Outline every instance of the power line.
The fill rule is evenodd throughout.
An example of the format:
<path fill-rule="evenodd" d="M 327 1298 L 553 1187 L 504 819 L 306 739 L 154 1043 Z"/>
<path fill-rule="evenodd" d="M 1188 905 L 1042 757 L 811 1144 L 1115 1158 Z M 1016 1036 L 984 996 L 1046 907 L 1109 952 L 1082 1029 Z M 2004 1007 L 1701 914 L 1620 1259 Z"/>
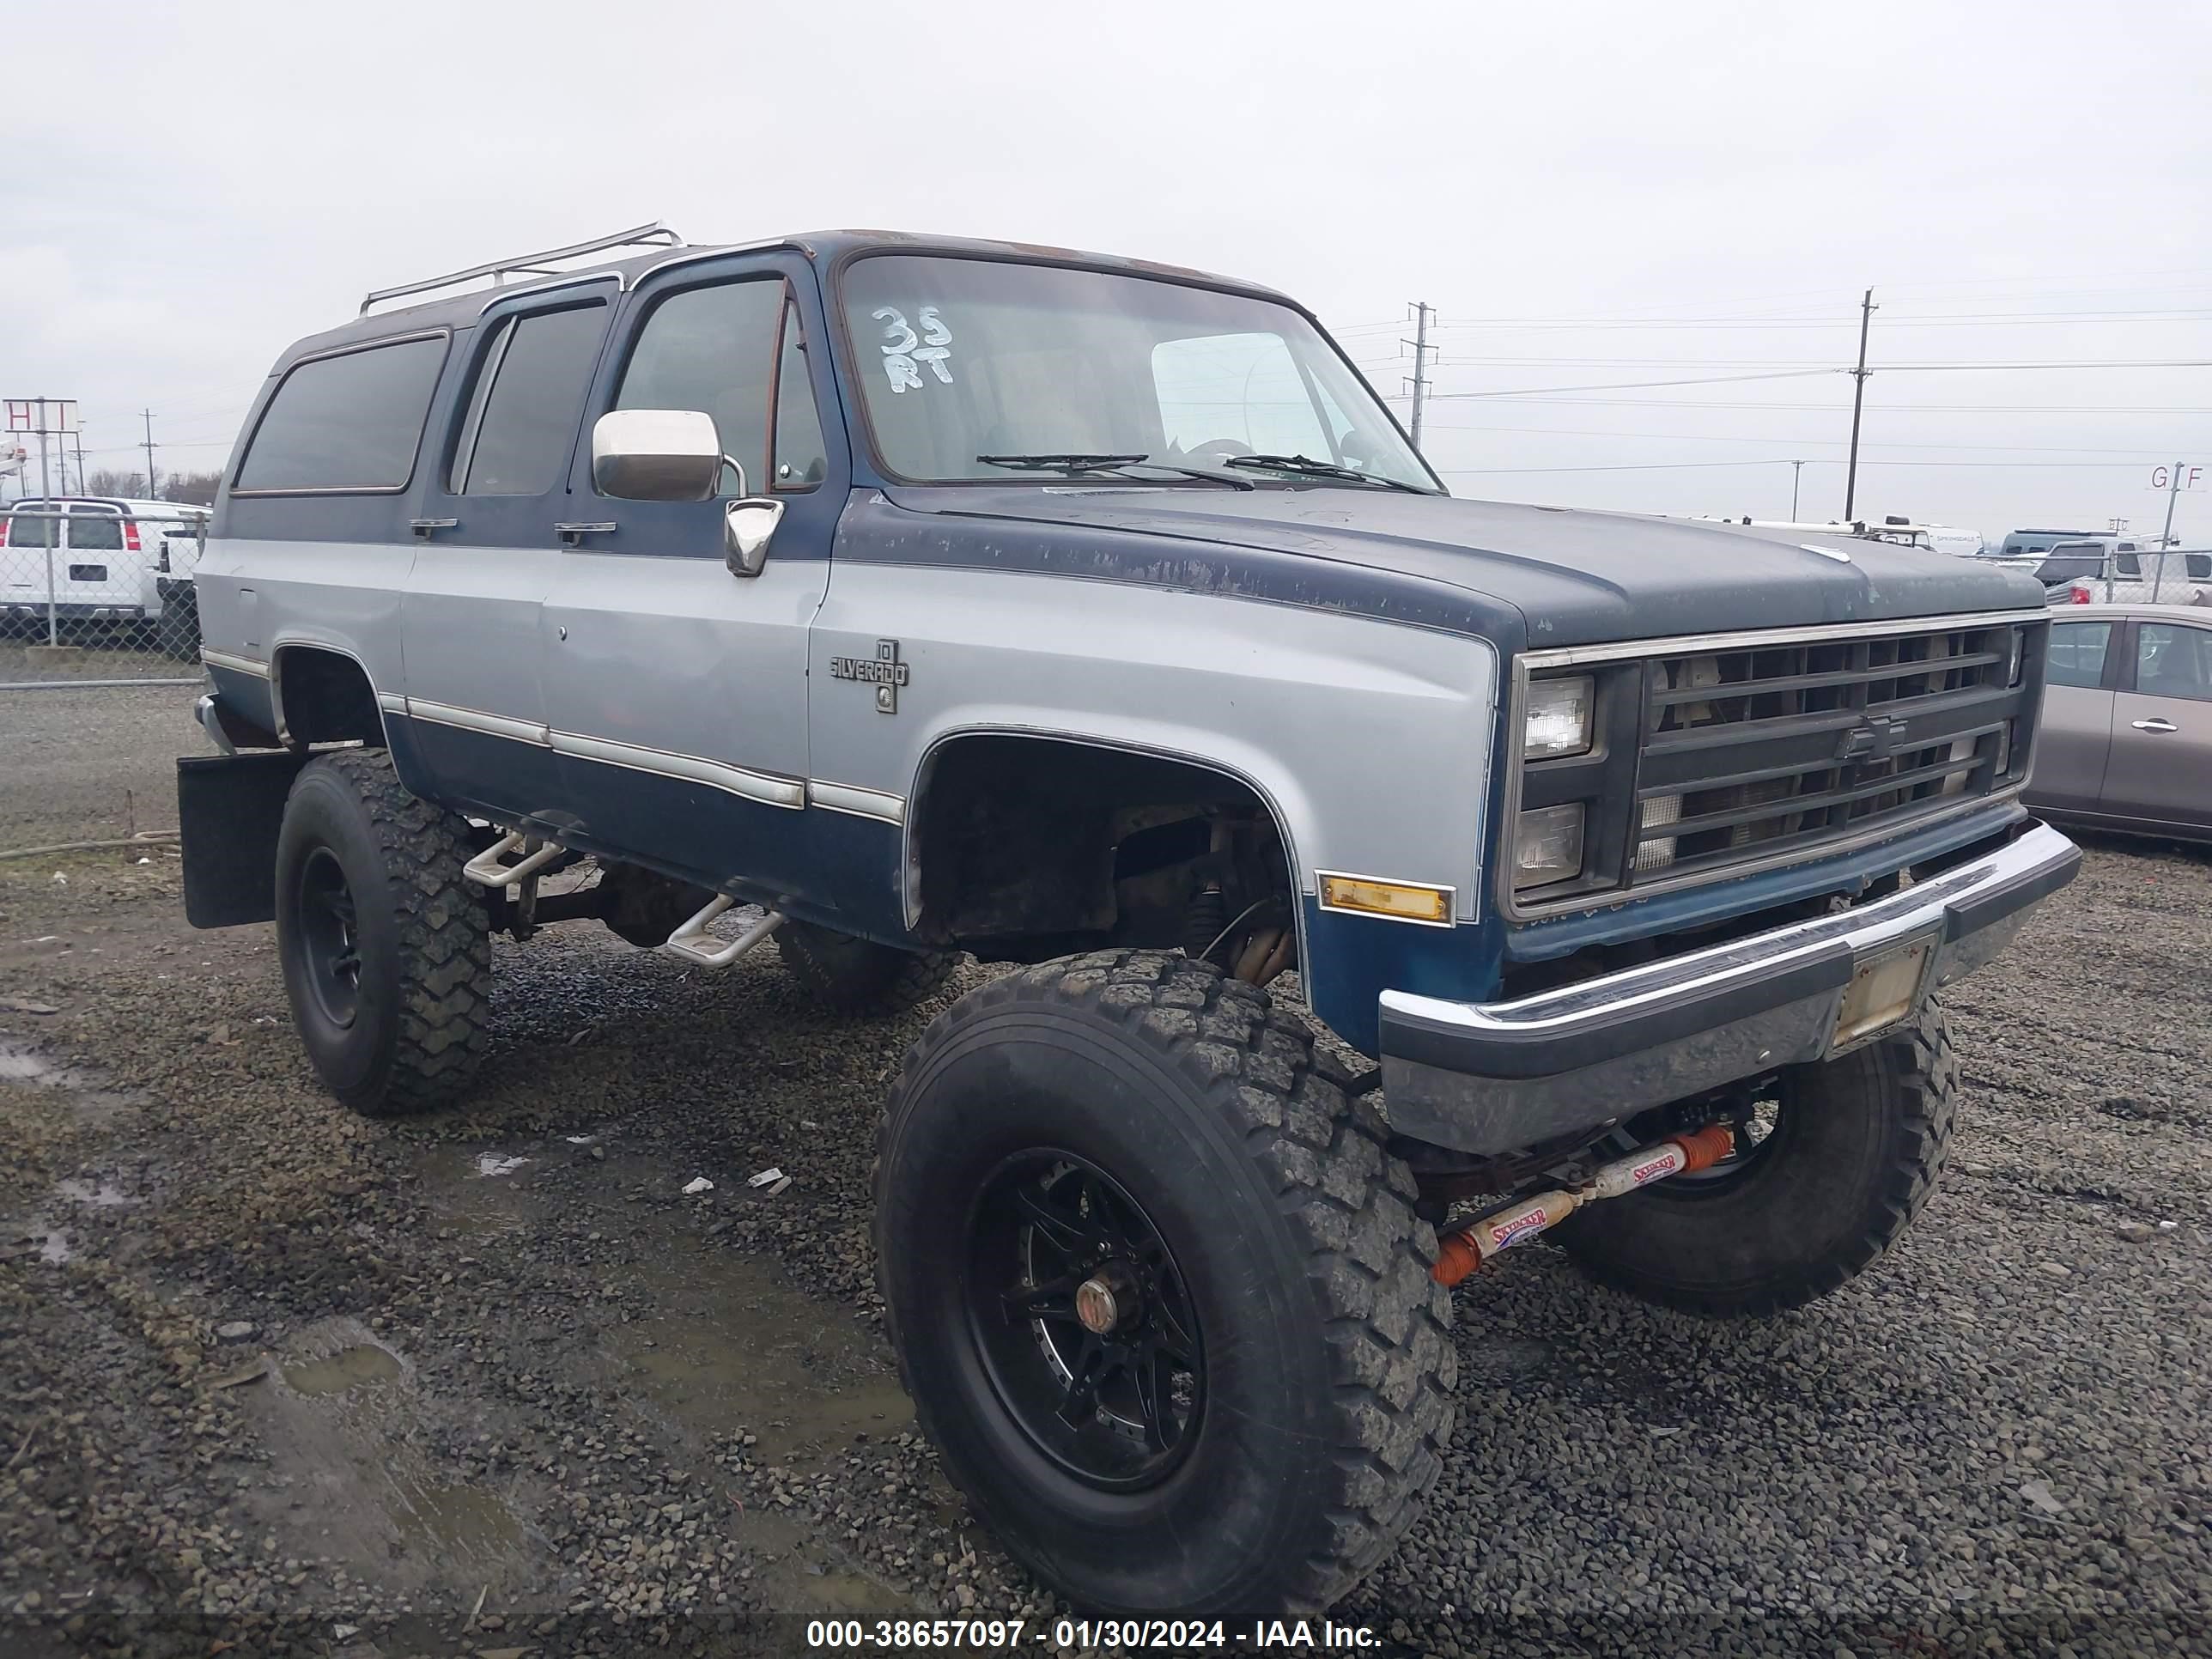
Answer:
<path fill-rule="evenodd" d="M 1719 384 L 1826 375 L 1845 372 L 1838 368 L 1778 371 L 1770 373 L 1638 382 L 1535 388 L 1514 388 L 1482 391 L 1428 393 L 1432 399 L 1516 397 L 1534 393 L 1644 388 L 1648 387 Z"/>
<path fill-rule="evenodd" d="M 1574 473 L 1665 470 L 1696 470 L 1800 464 L 1794 457 L 1773 456 L 1737 459 L 1568 465 L 1439 469 L 1443 476 L 1479 476 L 1498 474 Z M 2008 461 L 1947 460 L 1880 460 L 1869 459 L 1860 463 L 1864 466 L 1933 468 L 2017 468 L 2021 463 Z M 2141 465 L 2136 461 L 2053 462 L 2038 464 L 2039 469 L 2130 470 Z M 1802 463 L 1809 465 L 1841 465 L 1834 459 L 1812 459 Z"/>

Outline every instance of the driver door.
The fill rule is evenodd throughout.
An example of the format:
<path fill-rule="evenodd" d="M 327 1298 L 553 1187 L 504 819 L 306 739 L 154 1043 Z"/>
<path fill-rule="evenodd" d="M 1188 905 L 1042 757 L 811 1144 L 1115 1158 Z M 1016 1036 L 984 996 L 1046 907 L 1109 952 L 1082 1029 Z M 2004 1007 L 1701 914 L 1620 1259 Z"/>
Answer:
<path fill-rule="evenodd" d="M 795 254 L 759 253 L 691 261 L 645 279 L 617 329 L 588 406 L 573 482 L 574 518 L 542 614 L 541 646 L 551 746 L 564 773 L 564 795 L 582 838 L 714 885 L 739 876 L 788 895 L 810 884 L 802 830 L 807 774 L 806 635 L 824 593 L 846 465 L 840 432 L 817 414 L 834 399 L 812 270 Z M 717 499 L 696 501 L 624 501 L 599 494 L 592 476 L 590 430 L 599 414 L 619 409 L 696 410 L 714 416 L 726 463 Z M 725 561 L 725 504 L 740 495 L 775 495 L 785 507 L 758 574 L 738 575 Z"/>

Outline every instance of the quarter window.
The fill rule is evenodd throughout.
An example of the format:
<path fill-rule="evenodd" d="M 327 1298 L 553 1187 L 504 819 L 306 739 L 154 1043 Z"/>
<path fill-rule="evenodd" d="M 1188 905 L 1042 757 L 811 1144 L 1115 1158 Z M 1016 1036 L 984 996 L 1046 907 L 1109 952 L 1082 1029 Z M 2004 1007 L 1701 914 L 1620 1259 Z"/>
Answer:
<path fill-rule="evenodd" d="M 2212 631 L 2187 625 L 2143 623 L 2137 629 L 2136 690 L 2143 695 L 2212 702 Z"/>
<path fill-rule="evenodd" d="M 799 313 L 794 303 L 786 303 L 777 379 L 774 489 L 805 490 L 822 482 L 827 472 L 826 447 L 812 387 Z"/>
<path fill-rule="evenodd" d="M 448 491 L 458 495 L 535 495 L 545 492 L 562 474 L 570 455 L 586 386 L 597 359 L 607 314 L 605 306 L 595 304 L 510 318 L 501 323 L 477 372 L 477 381 L 449 471 Z"/>
<path fill-rule="evenodd" d="M 234 482 L 238 490 L 397 490 L 406 486 L 447 343 L 443 336 L 376 346 L 304 362 L 289 371 L 264 412 Z"/>
<path fill-rule="evenodd" d="M 2058 624 L 2053 628 L 2049 646 L 2047 679 L 2049 684 L 2094 688 L 2101 685 L 2112 624 L 2107 622 Z"/>

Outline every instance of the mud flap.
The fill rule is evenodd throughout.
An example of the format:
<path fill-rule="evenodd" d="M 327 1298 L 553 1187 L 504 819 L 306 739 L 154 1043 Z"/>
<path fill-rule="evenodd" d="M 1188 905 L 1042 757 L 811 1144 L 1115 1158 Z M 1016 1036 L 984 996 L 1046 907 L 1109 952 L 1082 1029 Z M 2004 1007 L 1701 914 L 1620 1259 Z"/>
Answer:
<path fill-rule="evenodd" d="M 178 798 L 186 916 L 195 928 L 216 928 L 274 920 L 274 859 L 286 800 L 293 781 L 311 756 L 288 751 L 267 751 L 225 756 L 179 757 Z"/>

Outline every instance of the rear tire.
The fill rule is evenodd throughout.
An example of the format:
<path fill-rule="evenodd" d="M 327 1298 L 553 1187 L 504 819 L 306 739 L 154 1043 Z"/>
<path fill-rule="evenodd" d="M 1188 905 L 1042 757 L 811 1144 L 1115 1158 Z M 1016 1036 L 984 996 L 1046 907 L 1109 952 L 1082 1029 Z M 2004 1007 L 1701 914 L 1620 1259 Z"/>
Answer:
<path fill-rule="evenodd" d="M 302 769 L 292 785 L 280 830 L 276 864 L 276 924 L 279 952 L 295 1026 L 318 1075 L 343 1103 L 369 1116 L 415 1113 L 451 1100 L 471 1082 L 485 1051 L 491 975 L 489 927 L 483 896 L 460 873 L 469 854 L 467 820 L 408 794 L 381 751 L 355 750 L 322 755 Z"/>
<path fill-rule="evenodd" d="M 197 611 L 196 597 L 179 597 L 167 600 L 155 624 L 155 643 L 161 653 L 174 660 L 198 661 L 202 638 Z"/>
<path fill-rule="evenodd" d="M 1429 1276 L 1437 1246 L 1379 1117 L 1349 1101 L 1305 1030 L 1255 988 L 1176 954 L 1119 950 L 1050 963 L 997 979 L 942 1013 L 907 1055 L 882 1131 L 876 1181 L 878 1278 L 902 1378 L 949 1475 L 1009 1551 L 1079 1607 L 1109 1613 L 1213 1619 L 1318 1613 L 1386 1558 L 1439 1471 L 1455 1409 L 1449 1297 Z M 1123 1312 L 1102 1339 L 1087 1337 L 1077 1281 L 1111 1280 Z"/>
<path fill-rule="evenodd" d="M 785 966 L 816 999 L 836 1012 L 880 1016 L 904 1012 L 940 991 L 957 964 L 957 955 L 951 952 L 908 952 L 792 919 L 781 926 L 775 936 Z"/>
<path fill-rule="evenodd" d="M 1681 1176 L 1571 1215 L 1555 1236 L 1584 1272 L 1605 1285 L 1668 1307 L 1711 1316 L 1767 1315 L 1801 1306 L 1838 1288 L 1879 1258 L 1904 1232 L 1935 1190 L 1954 1125 L 1957 1068 L 1942 1008 L 1930 1004 L 1915 1024 L 1840 1059 L 1784 1073 L 1773 1131 L 1736 1164 L 1726 1162 L 1702 1176 Z"/>

